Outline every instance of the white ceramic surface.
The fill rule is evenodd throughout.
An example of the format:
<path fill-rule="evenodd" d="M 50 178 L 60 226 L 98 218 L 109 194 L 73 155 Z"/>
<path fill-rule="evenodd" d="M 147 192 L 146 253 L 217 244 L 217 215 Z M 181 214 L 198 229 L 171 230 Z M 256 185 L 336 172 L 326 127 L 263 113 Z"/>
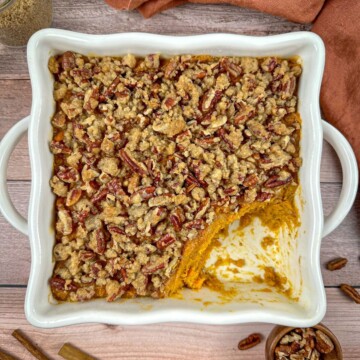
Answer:
<path fill-rule="evenodd" d="M 291 326 L 312 326 L 321 320 L 326 310 L 326 302 L 319 261 L 321 238 L 329 233 L 338 226 L 351 208 L 357 191 L 358 173 L 355 158 L 350 146 L 344 137 L 330 125 L 321 121 L 319 107 L 319 92 L 324 64 L 325 51 L 321 39 L 312 33 L 302 32 L 265 37 L 253 37 L 225 34 L 214 34 L 184 37 L 176 37 L 134 33 L 106 35 L 88 35 L 53 29 L 47 29 L 34 34 L 28 45 L 28 59 L 33 95 L 31 116 L 17 123 L 3 139 L 0 145 L 0 209 L 9 222 L 20 231 L 29 236 L 31 247 L 31 269 L 25 304 L 26 317 L 35 326 L 48 328 L 80 323 L 97 322 L 112 324 L 140 324 L 173 321 L 218 324 L 253 322 L 268 322 Z M 85 54 L 110 55 L 123 55 L 129 52 L 138 55 L 159 52 L 165 55 L 189 53 L 198 54 L 251 56 L 277 55 L 284 57 L 299 55 L 303 62 L 303 72 L 299 86 L 299 109 L 303 122 L 301 149 L 303 164 L 300 174 L 301 190 L 301 226 L 297 234 L 297 250 L 301 259 L 299 263 L 302 282 L 302 291 L 299 301 L 293 303 L 280 295 L 276 302 L 264 295 L 260 298 L 237 299 L 223 304 L 215 302 L 207 307 L 203 302 L 214 298 L 214 294 L 206 288 L 196 292 L 184 289 L 182 293 L 183 298 L 156 299 L 134 299 L 111 303 L 100 300 L 77 304 L 69 303 L 58 305 L 49 295 L 48 280 L 53 270 L 52 251 L 54 240 L 54 232 L 51 225 L 53 218 L 53 197 L 48 183 L 51 176 L 53 158 L 48 146 L 51 135 L 50 119 L 54 111 L 54 103 L 52 95 L 53 79 L 47 68 L 47 63 L 50 56 L 67 50 L 76 51 Z M 22 218 L 11 203 L 6 186 L 6 170 L 9 157 L 16 144 L 28 128 L 32 183 L 28 220 Z M 324 223 L 320 190 L 320 162 L 324 129 L 324 137 L 334 147 L 340 158 L 343 170 L 344 183 L 339 202 Z"/>

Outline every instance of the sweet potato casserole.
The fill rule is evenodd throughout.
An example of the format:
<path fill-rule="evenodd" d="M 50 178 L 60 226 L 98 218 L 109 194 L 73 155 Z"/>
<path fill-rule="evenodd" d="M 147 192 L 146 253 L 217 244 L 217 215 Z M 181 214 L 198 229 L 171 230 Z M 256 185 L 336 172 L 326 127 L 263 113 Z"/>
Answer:
<path fill-rule="evenodd" d="M 298 171 L 300 166 L 299 147 L 301 120 L 296 111 L 297 104 L 296 89 L 302 67 L 296 59 L 236 57 L 216 57 L 204 55 L 185 55 L 163 58 L 155 53 L 140 59 L 130 54 L 123 57 L 88 57 L 68 51 L 49 60 L 49 68 L 55 79 L 54 92 L 56 111 L 52 119 L 54 134 L 49 147 L 54 155 L 54 172 L 50 183 L 56 198 L 55 232 L 56 242 L 53 252 L 56 262 L 50 285 L 54 297 L 59 300 L 82 301 L 104 296 L 110 302 L 122 297 L 148 296 L 155 297 L 169 296 L 182 287 L 200 288 L 206 279 L 203 266 L 215 235 L 232 221 L 246 213 L 290 200 L 298 183 Z"/>

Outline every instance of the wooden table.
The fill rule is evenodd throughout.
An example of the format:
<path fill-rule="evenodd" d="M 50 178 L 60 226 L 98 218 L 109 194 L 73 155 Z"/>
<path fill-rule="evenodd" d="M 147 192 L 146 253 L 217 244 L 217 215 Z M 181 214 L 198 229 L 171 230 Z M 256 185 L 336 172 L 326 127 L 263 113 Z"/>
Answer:
<path fill-rule="evenodd" d="M 265 338 L 273 325 L 255 324 L 224 326 L 207 326 L 187 324 L 162 324 L 147 326 L 121 326 L 93 325 L 75 326 L 47 331 L 31 327 L 25 319 L 23 306 L 30 265 L 30 253 L 28 239 L 13 228 L 0 215 L 0 347 L 24 360 L 33 358 L 10 335 L 15 328 L 22 328 L 51 358 L 58 359 L 57 352 L 64 342 L 69 341 L 101 359 L 264 359 L 264 343 L 250 350 L 241 353 L 237 348 L 238 341 L 252 332 L 261 332 Z M 190 4 L 168 11 L 149 20 L 145 20 L 136 12 L 118 12 L 105 5 L 102 0 L 54 0 L 54 27 L 90 33 L 102 34 L 115 32 L 138 31 L 177 35 L 222 32 L 243 34 L 262 35 L 310 29 L 310 25 L 300 25 L 254 11 L 225 5 L 204 5 Z M 335 332 L 343 347 L 345 359 L 360 359 L 360 307 L 341 294 L 338 285 L 344 282 L 359 287 L 360 283 L 360 241 L 360 197 L 358 196 L 355 205 L 340 227 L 322 241 L 321 261 L 328 302 L 328 311 L 323 322 Z M 0 45 L 0 139 L 20 119 L 30 113 L 31 91 L 24 49 L 8 48 Z M 30 189 L 30 169 L 26 138 L 23 139 L 13 154 L 8 171 L 8 184 L 11 195 L 19 211 L 26 216 Z M 324 144 L 321 174 L 321 186 L 325 212 L 329 212 L 338 199 L 341 188 L 341 170 L 337 159 L 330 147 Z M 326 262 L 339 255 L 349 259 L 348 266 L 337 272 L 330 272 L 325 269 Z"/>

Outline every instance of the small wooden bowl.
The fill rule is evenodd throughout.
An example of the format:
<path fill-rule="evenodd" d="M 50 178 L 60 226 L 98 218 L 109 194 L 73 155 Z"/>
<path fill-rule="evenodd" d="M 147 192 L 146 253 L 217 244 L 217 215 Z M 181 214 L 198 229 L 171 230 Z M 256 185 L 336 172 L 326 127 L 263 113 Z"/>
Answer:
<path fill-rule="evenodd" d="M 296 328 L 291 327 L 287 327 L 278 325 L 273 328 L 267 339 L 265 349 L 266 360 L 275 360 L 275 349 L 279 342 L 282 337 Z M 324 355 L 324 360 L 343 360 L 342 348 L 338 340 L 334 334 L 325 326 L 320 323 L 318 325 L 311 327 L 320 330 L 328 336 L 332 341 L 334 345 L 334 350 L 330 353 Z"/>

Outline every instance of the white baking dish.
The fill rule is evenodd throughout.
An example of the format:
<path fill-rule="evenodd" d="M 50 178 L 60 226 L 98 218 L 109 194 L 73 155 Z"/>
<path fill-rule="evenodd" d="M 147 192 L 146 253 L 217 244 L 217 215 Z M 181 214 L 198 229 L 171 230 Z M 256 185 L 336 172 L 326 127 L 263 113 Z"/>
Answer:
<path fill-rule="evenodd" d="M 28 321 L 35 326 L 48 328 L 87 322 L 98 322 L 112 324 L 140 324 L 170 321 L 181 321 L 214 324 L 223 324 L 253 322 L 268 322 L 292 326 L 311 326 L 320 321 L 326 312 L 326 301 L 319 261 L 321 238 L 329 233 L 338 226 L 351 208 L 356 194 L 358 175 L 355 157 L 348 143 L 342 135 L 330 125 L 320 120 L 319 92 L 323 70 L 325 53 L 323 44 L 319 36 L 306 32 L 302 32 L 266 37 L 253 37 L 225 34 L 214 34 L 184 37 L 161 36 L 149 34 L 129 33 L 98 36 L 88 35 L 53 29 L 45 29 L 33 35 L 28 44 L 28 59 L 33 95 L 31 115 L 15 125 L 3 139 L 0 146 L 0 209 L 9 222 L 30 238 L 32 260 L 30 277 L 26 295 L 25 310 Z M 160 53 L 167 55 L 186 53 L 195 54 L 258 56 L 278 55 L 284 57 L 299 55 L 303 62 L 303 72 L 299 86 L 299 109 L 303 122 L 301 149 L 303 164 L 300 174 L 301 191 L 299 195 L 301 218 L 301 227 L 295 235 L 294 255 L 298 258 L 299 292 L 299 301 L 291 301 L 277 294 L 257 293 L 257 296 L 242 296 L 227 302 L 216 302 L 214 293 L 207 289 L 197 291 L 183 290 L 182 297 L 154 300 L 149 298 L 128 300 L 112 303 L 99 300 L 83 303 L 56 304 L 49 294 L 48 280 L 53 270 L 52 249 L 54 242 L 54 232 L 52 227 L 54 199 L 48 184 L 52 171 L 53 158 L 48 147 L 51 131 L 50 118 L 54 112 L 53 89 L 53 80 L 47 68 L 48 57 L 68 50 L 76 51 L 84 54 L 111 55 Z M 32 184 L 28 220 L 22 218 L 11 203 L 6 187 L 6 169 L 9 157 L 19 139 L 28 129 L 28 134 L 32 175 Z M 339 155 L 343 169 L 344 183 L 339 202 L 324 224 L 320 190 L 320 163 L 323 134 Z M 251 284 L 242 284 L 242 294 L 250 293 Z M 208 306 L 203 301 L 215 300 Z"/>

